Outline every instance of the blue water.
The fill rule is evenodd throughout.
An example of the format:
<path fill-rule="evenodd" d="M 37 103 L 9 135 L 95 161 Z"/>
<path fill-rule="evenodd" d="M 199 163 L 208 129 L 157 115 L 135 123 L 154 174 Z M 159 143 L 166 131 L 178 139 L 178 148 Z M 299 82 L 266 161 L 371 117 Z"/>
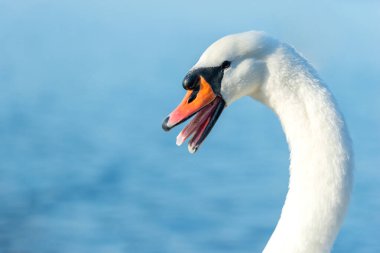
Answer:
<path fill-rule="evenodd" d="M 222 252 L 261 252 L 278 219 L 287 188 L 288 149 L 278 120 L 269 109 L 247 98 L 237 102 L 226 110 L 198 153 L 190 156 L 185 147 L 178 148 L 174 142 L 179 129 L 165 134 L 161 128 L 162 120 L 182 98 L 181 80 L 200 54 L 210 43 L 226 34 L 253 29 L 263 30 L 292 44 L 314 64 L 335 95 L 348 123 L 354 144 L 356 164 L 356 181 L 349 213 L 334 248 L 334 252 L 379 252 L 380 204 L 380 112 L 380 32 L 380 3 L 376 1 L 300 1 L 264 2 L 244 1 L 216 2 L 194 1 L 183 3 L 175 1 L 96 1 L 28 1 L 0 0 L 0 252 L 10 253 L 113 252 L 165 253 Z"/>

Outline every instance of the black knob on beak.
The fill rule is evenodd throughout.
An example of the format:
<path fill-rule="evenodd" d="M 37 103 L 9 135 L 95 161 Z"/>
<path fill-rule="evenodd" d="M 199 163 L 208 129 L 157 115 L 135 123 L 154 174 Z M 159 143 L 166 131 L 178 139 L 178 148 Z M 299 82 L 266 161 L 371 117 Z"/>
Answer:
<path fill-rule="evenodd" d="M 183 88 L 187 90 L 192 90 L 196 88 L 199 84 L 199 76 L 195 74 L 191 73 L 187 74 L 189 75 L 186 75 L 183 81 Z"/>

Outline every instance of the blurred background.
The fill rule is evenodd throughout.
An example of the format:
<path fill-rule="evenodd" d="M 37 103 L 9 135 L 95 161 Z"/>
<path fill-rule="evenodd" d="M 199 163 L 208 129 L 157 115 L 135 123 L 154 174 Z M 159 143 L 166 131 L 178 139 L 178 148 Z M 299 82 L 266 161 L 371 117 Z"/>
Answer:
<path fill-rule="evenodd" d="M 182 253 L 205 252 L 261 252 L 278 220 L 288 185 L 288 148 L 279 122 L 274 114 L 264 106 L 247 98 L 240 100 L 226 110 L 200 150 L 194 155 L 189 154 L 185 145 L 179 149 L 174 142 L 180 128 L 165 134 L 161 128 L 162 119 L 180 102 L 184 93 L 180 83 L 188 70 L 211 43 L 225 35 L 254 29 L 263 30 L 295 46 L 315 66 L 334 94 L 348 123 L 354 144 L 356 164 L 356 181 L 349 213 L 332 252 L 379 252 L 380 204 L 380 98 L 380 1 L 248 1 L 210 2 L 194 0 L 188 2 L 170 1 L 100 1 L 0 0 L 0 253 L 97 252 Z"/>

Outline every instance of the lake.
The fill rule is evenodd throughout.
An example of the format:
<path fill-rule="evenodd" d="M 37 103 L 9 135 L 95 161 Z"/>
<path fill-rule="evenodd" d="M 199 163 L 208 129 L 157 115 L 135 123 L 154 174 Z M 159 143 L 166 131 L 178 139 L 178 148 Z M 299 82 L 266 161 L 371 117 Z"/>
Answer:
<path fill-rule="evenodd" d="M 181 83 L 184 76 L 209 44 L 227 34 L 255 29 L 263 30 L 293 45 L 314 65 L 333 93 L 346 119 L 354 145 L 356 169 L 354 190 L 348 214 L 332 252 L 379 252 L 380 204 L 380 112 L 380 32 L 380 3 L 376 1 L 261 1 L 204 2 L 198 0 L 182 3 L 176 1 L 140 2 L 118 1 L 22 1 L 0 0 L 0 252 L 11 253 L 116 252 L 163 253 L 261 252 L 276 225 L 287 190 L 288 178 L 289 152 L 279 121 L 269 109 L 246 97 L 226 109 L 206 141 L 195 155 L 189 154 L 185 145 L 179 148 L 175 145 L 175 138 L 181 127 L 165 134 L 161 128 L 162 119 L 180 102 L 184 93 Z"/>

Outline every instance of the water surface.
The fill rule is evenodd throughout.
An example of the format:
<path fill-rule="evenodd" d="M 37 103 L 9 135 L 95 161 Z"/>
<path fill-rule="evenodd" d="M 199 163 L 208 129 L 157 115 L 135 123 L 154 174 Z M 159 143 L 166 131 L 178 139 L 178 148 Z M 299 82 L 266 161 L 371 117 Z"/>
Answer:
<path fill-rule="evenodd" d="M 268 108 L 247 98 L 237 102 L 224 112 L 213 131 L 197 154 L 191 156 L 184 147 L 176 148 L 175 137 L 179 129 L 165 134 L 161 128 L 162 120 L 182 98 L 181 80 L 205 48 L 213 41 L 227 34 L 254 29 L 263 30 L 293 45 L 309 59 L 329 85 L 345 115 L 354 142 L 356 165 L 356 181 L 349 213 L 334 248 L 334 252 L 379 252 L 380 203 L 379 196 L 380 102 L 378 98 L 380 91 L 380 34 L 377 27 L 380 22 L 380 4 L 376 1 L 303 2 L 299 1 L 267 2 L 235 1 L 229 3 L 194 1 L 185 4 L 174 1 L 147 2 L 103 1 L 13 1 L 1 0 L 0 8 L 0 252 L 44 253 L 51 252 L 166 252 L 261 252 L 276 223 L 287 190 L 288 170 L 288 149 L 278 120 Z"/>

